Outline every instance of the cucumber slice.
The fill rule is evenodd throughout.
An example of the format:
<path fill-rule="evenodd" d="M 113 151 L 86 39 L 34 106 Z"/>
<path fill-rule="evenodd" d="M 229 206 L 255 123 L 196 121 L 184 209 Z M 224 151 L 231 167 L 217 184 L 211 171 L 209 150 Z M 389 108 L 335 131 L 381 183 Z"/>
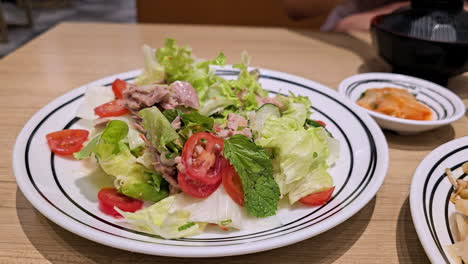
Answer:
<path fill-rule="evenodd" d="M 281 117 L 281 114 L 279 109 L 276 105 L 269 103 L 263 105 L 256 110 L 254 114 L 249 120 L 249 124 L 250 128 L 256 137 L 259 137 L 261 131 L 266 120 L 271 116 Z"/>

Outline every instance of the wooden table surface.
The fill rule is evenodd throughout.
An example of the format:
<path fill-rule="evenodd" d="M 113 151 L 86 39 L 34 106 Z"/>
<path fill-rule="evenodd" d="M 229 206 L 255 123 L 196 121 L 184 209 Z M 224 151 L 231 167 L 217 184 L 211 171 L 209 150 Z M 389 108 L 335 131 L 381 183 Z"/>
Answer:
<path fill-rule="evenodd" d="M 302 242 L 275 250 L 242 256 L 211 259 L 180 259 L 152 256 L 118 250 L 92 242 L 66 231 L 47 219 L 31 206 L 16 185 L 11 166 L 12 147 L 21 128 L 33 114 L 53 99 L 76 87 L 105 76 L 142 67 L 141 45 L 146 43 L 154 47 L 162 45 L 164 37 L 172 37 L 183 43 L 191 45 L 197 56 L 211 58 L 220 50 L 224 50 L 230 64 L 236 61 L 243 50 L 247 50 L 253 58 L 252 65 L 293 73 L 335 88 L 342 79 L 359 72 L 388 70 L 387 66 L 377 59 L 370 44 L 368 35 L 347 35 L 269 28 L 255 28 L 200 26 L 91 24 L 67 23 L 59 25 L 28 43 L 0 61 L 0 158 L 0 263 L 238 263 L 411 263 L 425 263 L 429 262 L 417 237 L 410 213 L 408 197 L 412 173 L 425 155 L 439 145 L 453 139 L 468 135 L 468 117 L 451 125 L 416 136 L 400 136 L 389 132 L 385 133 L 390 149 L 390 167 L 384 184 L 373 200 L 352 218 L 328 232 Z M 468 75 L 450 81 L 449 85 L 468 105 Z"/>

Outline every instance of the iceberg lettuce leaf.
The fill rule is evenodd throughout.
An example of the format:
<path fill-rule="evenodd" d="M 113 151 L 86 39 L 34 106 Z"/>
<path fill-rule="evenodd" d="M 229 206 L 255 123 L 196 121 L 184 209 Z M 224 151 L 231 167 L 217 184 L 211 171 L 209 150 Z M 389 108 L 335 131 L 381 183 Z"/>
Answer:
<path fill-rule="evenodd" d="M 152 48 L 144 44 L 142 48 L 144 59 L 144 69 L 141 75 L 137 76 L 136 83 L 138 85 L 147 85 L 155 83 L 162 83 L 165 79 L 165 70 L 163 66 L 159 64 L 156 59 L 155 52 Z"/>
<path fill-rule="evenodd" d="M 175 201 L 175 196 L 170 196 L 144 209 L 138 211 L 134 213 L 124 212 L 117 208 L 115 208 L 125 219 L 126 221 L 142 231 L 148 232 L 162 237 L 168 239 L 192 236 L 200 233 L 204 230 L 205 224 L 193 222 L 189 220 L 190 213 L 182 210 L 173 211 L 172 208 Z"/>
<path fill-rule="evenodd" d="M 331 155 L 335 158 L 337 154 L 330 155 L 330 149 L 337 153 L 338 147 L 334 140 L 330 137 L 325 129 L 321 127 L 313 127 L 306 130 L 303 126 L 302 119 L 298 120 L 296 116 L 286 115 L 282 117 L 277 117 L 273 116 L 266 120 L 261 133 L 261 136 L 256 143 L 270 150 L 274 158 L 273 163 L 274 177 L 280 188 L 282 196 L 288 195 L 290 203 L 293 204 L 302 197 L 312 193 L 318 192 L 333 186 L 333 181 L 327 170 Z"/>
<path fill-rule="evenodd" d="M 166 117 L 165 117 L 157 107 L 153 106 L 139 111 L 138 115 L 142 118 L 142 125 L 145 129 L 147 131 L 146 135 L 148 139 L 156 150 L 160 153 L 173 152 L 177 152 L 183 147 L 180 144 L 180 139 L 178 134 Z"/>

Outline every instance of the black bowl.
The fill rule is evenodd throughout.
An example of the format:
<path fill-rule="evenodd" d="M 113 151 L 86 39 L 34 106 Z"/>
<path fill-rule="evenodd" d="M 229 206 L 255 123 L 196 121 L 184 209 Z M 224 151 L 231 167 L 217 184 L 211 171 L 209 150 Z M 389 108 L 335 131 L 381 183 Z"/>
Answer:
<path fill-rule="evenodd" d="M 414 76 L 432 81 L 445 86 L 449 78 L 462 73 L 468 71 L 468 40 L 466 39 L 467 31 L 456 32 L 457 29 L 464 28 L 467 24 L 453 24 L 453 19 L 445 24 L 441 25 L 449 25 L 451 31 L 444 30 L 439 24 L 432 28 L 421 30 L 414 30 L 414 28 L 422 26 L 427 27 L 430 25 L 411 24 L 410 18 L 406 23 L 402 18 L 408 10 L 403 12 L 378 16 L 371 21 L 371 33 L 373 42 L 380 56 L 393 67 L 393 72 Z M 438 26 L 444 31 L 438 36 L 427 36 L 432 33 L 433 35 Z M 412 19 L 416 16 L 411 15 Z"/>

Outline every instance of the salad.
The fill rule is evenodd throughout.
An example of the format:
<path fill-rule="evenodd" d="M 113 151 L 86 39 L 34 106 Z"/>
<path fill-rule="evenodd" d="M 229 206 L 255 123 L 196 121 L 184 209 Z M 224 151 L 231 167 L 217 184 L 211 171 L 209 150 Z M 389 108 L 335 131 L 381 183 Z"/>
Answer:
<path fill-rule="evenodd" d="M 77 160 L 92 160 L 113 180 L 114 186 L 100 190 L 98 194 L 99 208 L 103 213 L 116 217 L 140 230 L 169 239 L 192 236 L 202 233 L 208 225 L 225 230 L 259 230 L 278 226 L 282 223 L 277 215 L 280 200 L 286 201 L 289 205 L 318 206 L 328 202 L 334 190 L 333 180 L 327 169 L 338 159 L 339 143 L 327 130 L 323 122 L 310 119 L 311 102 L 309 98 L 292 94 L 270 97 L 258 81 L 260 74 L 258 70 L 249 70 L 249 57 L 243 53 L 240 63 L 232 66 L 239 71 L 237 79 L 227 80 L 216 75 L 213 66 L 224 66 L 226 58 L 222 52 L 212 60 L 200 60 L 192 56 L 190 47 L 178 46 L 173 39 L 167 39 L 164 46 L 155 50 L 147 46 L 143 46 L 144 68 L 140 76 L 130 83 L 116 78 L 111 87 L 88 87 L 76 116 L 94 122 L 91 130 L 69 129 L 47 134 L 47 141 L 52 151 L 59 155 L 72 155 Z"/>

